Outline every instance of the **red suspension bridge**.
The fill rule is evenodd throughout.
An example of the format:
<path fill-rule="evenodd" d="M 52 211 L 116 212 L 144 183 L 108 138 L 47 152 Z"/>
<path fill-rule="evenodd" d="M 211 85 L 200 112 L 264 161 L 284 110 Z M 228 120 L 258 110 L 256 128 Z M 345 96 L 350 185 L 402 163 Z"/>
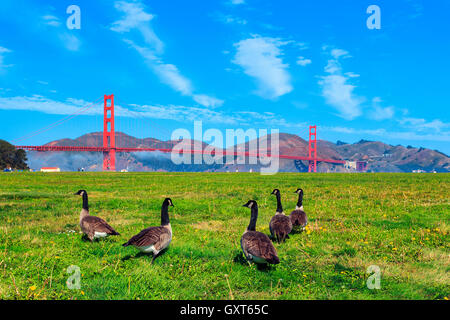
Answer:
<path fill-rule="evenodd" d="M 114 111 L 114 95 L 105 95 L 103 109 L 103 145 L 98 147 L 86 146 L 75 146 L 43 145 L 39 146 L 31 145 L 15 145 L 15 149 L 23 149 L 28 151 L 49 152 L 103 152 L 103 171 L 116 171 L 116 153 L 143 152 L 152 152 L 157 151 L 167 153 L 175 152 L 180 153 L 201 154 L 205 154 L 204 150 L 181 149 L 173 150 L 173 148 L 128 147 L 120 147 L 116 146 L 115 118 Z M 280 155 L 262 154 L 251 152 L 245 152 L 224 150 L 218 151 L 212 150 L 207 153 L 213 156 L 217 153 L 223 156 L 266 157 L 275 157 L 281 159 L 295 160 L 296 164 L 301 161 L 308 161 L 308 172 L 317 172 L 317 162 L 323 162 L 337 164 L 345 164 L 344 160 L 317 158 L 317 147 L 316 126 L 309 126 L 308 156 Z M 68 121 L 90 109 L 96 103 L 94 102 L 59 120 L 51 124 L 32 133 L 20 138 L 20 141 L 27 139 L 47 131 Z"/>

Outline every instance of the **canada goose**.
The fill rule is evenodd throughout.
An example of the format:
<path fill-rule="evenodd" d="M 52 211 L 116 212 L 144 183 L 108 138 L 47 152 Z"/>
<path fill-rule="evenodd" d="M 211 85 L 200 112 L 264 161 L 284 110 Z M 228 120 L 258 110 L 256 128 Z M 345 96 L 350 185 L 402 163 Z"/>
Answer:
<path fill-rule="evenodd" d="M 74 194 L 82 196 L 83 201 L 82 205 L 82 209 L 80 213 L 80 227 L 82 232 L 87 235 L 90 241 L 92 241 L 97 238 L 101 238 L 106 237 L 110 235 L 121 235 L 113 229 L 107 222 L 100 218 L 96 216 L 90 216 L 89 213 L 88 200 L 88 196 L 86 190 L 80 190 Z"/>
<path fill-rule="evenodd" d="M 277 264 L 280 262 L 275 248 L 267 235 L 263 233 L 255 231 L 258 213 L 257 202 L 253 200 L 249 200 L 246 204 L 242 205 L 251 209 L 251 217 L 250 222 L 246 230 L 243 234 L 241 238 L 241 247 L 247 260 L 259 264 Z"/>
<path fill-rule="evenodd" d="M 166 198 L 163 202 L 161 210 L 161 226 L 151 227 L 145 229 L 140 232 L 136 235 L 132 237 L 129 241 L 123 244 L 124 247 L 131 245 L 135 247 L 142 252 L 147 253 L 153 252 L 152 263 L 161 251 L 168 247 L 172 239 L 172 229 L 169 221 L 168 208 L 170 206 L 174 207 L 172 200 L 170 198 Z"/>
<path fill-rule="evenodd" d="M 269 227 L 272 237 L 276 238 L 278 243 L 280 242 L 284 242 L 287 237 L 288 239 L 288 235 L 292 230 L 292 223 L 289 217 L 284 214 L 281 202 L 281 197 L 279 189 L 274 189 L 271 194 L 276 195 L 277 203 L 277 207 L 276 214 L 272 218 L 269 224 Z"/>
<path fill-rule="evenodd" d="M 293 226 L 299 226 L 303 229 L 306 227 L 307 223 L 307 217 L 305 211 L 304 213 L 303 204 L 303 191 L 300 187 L 294 192 L 299 195 L 297 204 L 295 210 L 291 211 L 290 218 Z"/>

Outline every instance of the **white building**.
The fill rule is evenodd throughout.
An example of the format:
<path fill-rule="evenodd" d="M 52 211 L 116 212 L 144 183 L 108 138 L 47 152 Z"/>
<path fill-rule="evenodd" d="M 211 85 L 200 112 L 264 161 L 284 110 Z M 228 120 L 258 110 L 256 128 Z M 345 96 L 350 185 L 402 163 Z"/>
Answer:
<path fill-rule="evenodd" d="M 61 171 L 59 167 L 43 167 L 39 170 L 42 172 L 59 172 Z"/>
<path fill-rule="evenodd" d="M 344 165 L 345 168 L 348 169 L 352 169 L 356 170 L 357 169 L 357 165 L 356 161 L 349 161 L 347 159 Z"/>

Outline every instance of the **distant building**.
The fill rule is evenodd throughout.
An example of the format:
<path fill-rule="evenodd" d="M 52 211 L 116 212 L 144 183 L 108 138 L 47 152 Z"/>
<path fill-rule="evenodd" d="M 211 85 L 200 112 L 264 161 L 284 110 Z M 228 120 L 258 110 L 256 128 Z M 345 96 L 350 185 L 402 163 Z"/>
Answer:
<path fill-rule="evenodd" d="M 413 173 L 424 173 L 427 172 L 421 169 L 416 169 L 418 170 L 412 170 Z"/>
<path fill-rule="evenodd" d="M 358 172 L 362 172 L 366 171 L 367 167 L 367 162 L 365 161 L 357 161 L 356 164 L 356 169 Z"/>
<path fill-rule="evenodd" d="M 344 165 L 344 168 L 358 171 L 359 172 L 363 172 L 367 170 L 367 162 L 365 161 L 349 161 L 347 160 Z"/>
<path fill-rule="evenodd" d="M 61 171 L 59 167 L 43 167 L 39 170 L 42 172 L 59 172 Z"/>
<path fill-rule="evenodd" d="M 345 168 L 348 169 L 352 169 L 356 170 L 357 166 L 356 168 L 356 161 L 346 161 L 344 165 Z"/>

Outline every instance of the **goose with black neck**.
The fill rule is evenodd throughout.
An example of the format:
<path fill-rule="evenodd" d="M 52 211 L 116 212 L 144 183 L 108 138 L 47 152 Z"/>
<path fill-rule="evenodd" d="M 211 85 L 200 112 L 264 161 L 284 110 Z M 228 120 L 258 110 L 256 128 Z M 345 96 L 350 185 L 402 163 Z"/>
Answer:
<path fill-rule="evenodd" d="M 131 238 L 130 240 L 123 244 L 124 247 L 129 246 L 133 246 L 143 253 L 153 253 L 152 264 L 155 259 L 162 251 L 168 247 L 172 239 L 172 229 L 170 223 L 168 211 L 169 207 L 170 206 L 174 207 L 172 200 L 166 197 L 162 204 L 161 211 L 161 225 L 147 228 L 143 230 Z"/>
<path fill-rule="evenodd" d="M 303 191 L 300 187 L 294 192 L 298 194 L 298 199 L 295 210 L 292 211 L 289 217 L 290 217 L 293 227 L 299 227 L 303 230 L 304 230 L 308 222 L 306 213 L 305 212 L 303 206 Z"/>
<path fill-rule="evenodd" d="M 279 189 L 274 189 L 271 194 L 276 196 L 277 204 L 277 209 L 275 214 L 270 221 L 269 225 L 269 229 L 271 234 L 274 239 L 276 239 L 278 243 L 283 242 L 289 237 L 288 235 L 292 230 L 292 223 L 289 217 L 284 214 L 283 209 L 281 202 L 281 195 Z"/>
<path fill-rule="evenodd" d="M 91 242 L 95 239 L 102 238 L 112 235 L 121 235 L 116 231 L 104 220 L 96 216 L 91 216 L 89 213 L 88 195 L 86 190 L 79 190 L 74 194 L 82 197 L 82 209 L 80 213 L 80 226 L 81 230 L 89 239 Z"/>
<path fill-rule="evenodd" d="M 250 222 L 246 230 L 243 234 L 240 241 L 243 252 L 248 261 L 258 264 L 278 264 L 280 261 L 277 254 L 276 250 L 273 245 L 269 238 L 266 234 L 256 231 L 256 225 L 258 214 L 258 209 L 257 202 L 253 200 L 250 200 L 245 204 L 243 206 L 251 209 L 251 215 Z"/>

